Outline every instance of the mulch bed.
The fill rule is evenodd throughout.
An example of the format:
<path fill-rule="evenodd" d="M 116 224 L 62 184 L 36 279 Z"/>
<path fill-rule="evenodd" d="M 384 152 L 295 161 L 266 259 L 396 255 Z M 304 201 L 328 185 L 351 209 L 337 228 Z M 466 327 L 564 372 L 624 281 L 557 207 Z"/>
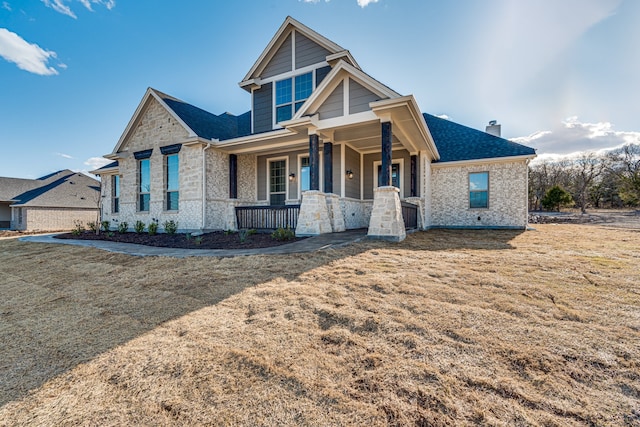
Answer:
<path fill-rule="evenodd" d="M 95 234 L 95 232 L 86 231 L 78 235 L 67 233 L 58 235 L 54 238 L 63 239 L 90 240 L 99 240 L 138 244 L 159 247 L 194 249 L 251 249 L 273 247 L 304 239 L 304 237 L 297 237 L 291 240 L 284 241 L 276 240 L 269 234 L 260 233 L 247 236 L 244 242 L 241 242 L 239 233 L 212 232 L 189 237 L 185 234 L 162 234 L 151 235 L 144 233 L 139 234 L 132 232 L 122 233 L 114 232 L 110 235 L 106 233 Z"/>

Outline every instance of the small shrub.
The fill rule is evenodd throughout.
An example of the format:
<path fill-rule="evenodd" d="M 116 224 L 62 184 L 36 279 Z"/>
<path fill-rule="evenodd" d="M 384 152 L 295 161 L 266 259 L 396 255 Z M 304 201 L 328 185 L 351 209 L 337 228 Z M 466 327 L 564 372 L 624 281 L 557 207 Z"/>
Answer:
<path fill-rule="evenodd" d="M 156 234 L 157 234 L 158 226 L 158 222 L 154 220 L 148 226 L 148 234 L 152 236 Z"/>
<path fill-rule="evenodd" d="M 91 221 L 89 222 L 87 222 L 87 226 L 90 231 L 94 233 L 97 231 L 97 222 Z"/>
<path fill-rule="evenodd" d="M 295 239 L 295 232 L 288 227 L 286 229 L 281 227 L 274 231 L 271 235 L 271 237 L 279 241 L 287 241 Z"/>
<path fill-rule="evenodd" d="M 110 231 L 107 233 L 108 237 L 112 237 L 114 236 L 114 232 Z"/>
<path fill-rule="evenodd" d="M 134 226 L 134 228 L 135 232 L 139 234 L 143 232 L 145 232 L 144 231 L 146 227 L 143 221 L 137 220 Z"/>
<path fill-rule="evenodd" d="M 107 232 L 109 231 L 110 227 L 110 221 L 106 220 L 105 220 L 100 223 L 101 229 L 102 231 Z"/>
<path fill-rule="evenodd" d="M 121 233 L 126 233 L 128 230 L 128 223 L 124 221 L 120 223 L 119 222 L 118 228 L 118 232 Z"/>
<path fill-rule="evenodd" d="M 196 245 L 200 245 L 203 241 L 204 240 L 203 236 L 197 236 L 194 238 L 194 242 Z"/>
<path fill-rule="evenodd" d="M 163 224 L 164 229 L 166 233 L 172 235 L 176 233 L 178 228 L 178 222 L 177 222 L 173 220 L 168 220 L 170 221 L 165 221 Z"/>
<path fill-rule="evenodd" d="M 185 232 L 185 239 L 188 241 L 190 241 L 192 237 L 191 233 L 187 232 L 186 234 Z"/>
<path fill-rule="evenodd" d="M 228 229 L 230 230 L 225 230 L 224 233 L 226 235 L 236 234 L 237 232 L 236 230 L 232 230 Z"/>
<path fill-rule="evenodd" d="M 238 235 L 240 243 L 245 243 L 250 235 L 252 235 L 248 232 L 251 230 L 245 229 L 242 229 L 238 230 Z"/>
<path fill-rule="evenodd" d="M 76 236 L 80 235 L 80 234 L 84 233 L 85 229 L 85 228 L 82 222 L 78 220 L 77 220 L 75 221 L 74 222 L 74 227 L 72 231 L 72 234 Z"/>

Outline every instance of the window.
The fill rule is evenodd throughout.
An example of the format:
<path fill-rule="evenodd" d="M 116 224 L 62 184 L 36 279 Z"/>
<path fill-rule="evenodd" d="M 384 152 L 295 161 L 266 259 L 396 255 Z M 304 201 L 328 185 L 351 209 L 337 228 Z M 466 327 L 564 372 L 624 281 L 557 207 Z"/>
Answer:
<path fill-rule="evenodd" d="M 286 198 L 286 187 L 287 183 L 286 166 L 286 160 L 269 161 L 269 173 L 270 177 L 269 182 L 270 204 L 273 205 L 284 205 Z"/>
<path fill-rule="evenodd" d="M 469 173 L 469 208 L 488 208 L 489 172 L 481 172 L 477 173 Z"/>
<path fill-rule="evenodd" d="M 397 188 L 400 188 L 400 163 L 392 163 L 391 172 L 391 185 Z M 378 187 L 382 186 L 382 181 L 381 183 L 382 175 L 382 166 L 380 163 L 378 166 Z"/>
<path fill-rule="evenodd" d="M 150 207 L 150 160 L 147 158 L 139 160 L 138 170 L 139 174 L 139 192 L 138 190 L 139 199 L 138 210 L 144 212 L 148 212 Z"/>
<path fill-rule="evenodd" d="M 120 179 L 119 175 L 116 175 L 112 176 L 112 213 L 118 213 L 119 211 L 120 186 Z"/>
<path fill-rule="evenodd" d="M 179 181 L 178 177 L 179 161 L 178 154 L 166 155 L 166 178 L 165 176 L 166 184 L 166 210 L 178 210 L 179 202 Z"/>
<path fill-rule="evenodd" d="M 300 157 L 300 170 L 299 174 L 300 178 L 300 191 L 306 191 L 310 189 L 310 163 L 308 155 L 307 157 Z"/>
<path fill-rule="evenodd" d="M 313 73 L 309 72 L 292 78 L 283 79 L 275 83 L 275 115 L 276 123 L 291 119 L 310 95 L 313 89 Z"/>

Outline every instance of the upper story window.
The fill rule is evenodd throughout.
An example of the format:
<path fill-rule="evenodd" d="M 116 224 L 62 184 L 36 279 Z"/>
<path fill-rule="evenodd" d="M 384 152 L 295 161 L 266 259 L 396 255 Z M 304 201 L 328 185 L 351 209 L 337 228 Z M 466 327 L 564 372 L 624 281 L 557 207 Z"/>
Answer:
<path fill-rule="evenodd" d="M 488 204 L 489 200 L 488 196 L 489 186 L 489 172 L 481 172 L 477 173 L 469 173 L 469 208 L 489 208 Z"/>
<path fill-rule="evenodd" d="M 178 154 L 166 155 L 166 210 L 178 210 L 179 190 L 178 167 L 179 167 L 178 158 Z"/>
<path fill-rule="evenodd" d="M 309 72 L 297 76 L 281 80 L 275 82 L 275 113 L 276 123 L 291 119 L 296 112 L 297 112 L 304 102 L 311 94 L 313 90 L 313 72 Z"/>
<path fill-rule="evenodd" d="M 113 175 L 112 180 L 112 213 L 118 213 L 119 211 L 120 186 L 120 176 L 118 175 Z"/>

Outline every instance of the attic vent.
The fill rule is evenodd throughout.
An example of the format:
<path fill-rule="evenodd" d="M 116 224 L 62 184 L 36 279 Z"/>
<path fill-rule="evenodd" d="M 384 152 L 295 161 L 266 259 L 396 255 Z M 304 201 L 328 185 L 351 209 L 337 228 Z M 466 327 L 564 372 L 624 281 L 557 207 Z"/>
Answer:
<path fill-rule="evenodd" d="M 81 200 L 85 200 L 85 197 L 81 196 L 80 198 Z"/>
<path fill-rule="evenodd" d="M 72 181 L 69 181 L 69 185 L 70 183 L 71 185 L 76 184 Z"/>

